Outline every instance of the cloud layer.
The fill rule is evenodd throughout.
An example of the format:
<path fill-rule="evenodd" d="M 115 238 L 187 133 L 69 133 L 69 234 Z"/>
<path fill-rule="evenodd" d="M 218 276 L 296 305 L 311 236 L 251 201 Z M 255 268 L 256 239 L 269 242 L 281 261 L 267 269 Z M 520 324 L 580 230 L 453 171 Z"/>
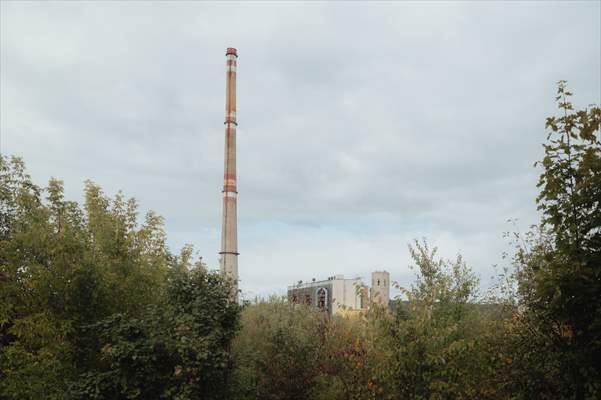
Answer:
<path fill-rule="evenodd" d="M 545 117 L 554 113 L 554 83 L 567 78 L 578 107 L 601 102 L 601 6 L 596 2 L 428 3 L 326 3 L 84 2 L 2 2 L 1 7 L 1 152 L 22 155 L 38 183 L 54 175 L 65 180 L 69 197 L 80 199 L 83 180 L 93 179 L 109 193 L 122 189 L 165 217 L 172 248 L 193 242 L 208 263 L 217 266 L 220 222 L 220 189 L 223 164 L 224 48 L 238 47 L 238 110 L 239 226 L 241 286 L 248 296 L 283 291 L 288 283 L 340 273 L 367 277 L 372 269 L 385 268 L 403 285 L 411 281 L 407 242 L 426 235 L 450 258 L 459 250 L 486 281 L 505 246 L 500 233 L 511 228 L 505 220 L 518 217 L 522 229 L 537 221 L 535 204 L 537 172 L 531 164 L 541 157 Z"/>

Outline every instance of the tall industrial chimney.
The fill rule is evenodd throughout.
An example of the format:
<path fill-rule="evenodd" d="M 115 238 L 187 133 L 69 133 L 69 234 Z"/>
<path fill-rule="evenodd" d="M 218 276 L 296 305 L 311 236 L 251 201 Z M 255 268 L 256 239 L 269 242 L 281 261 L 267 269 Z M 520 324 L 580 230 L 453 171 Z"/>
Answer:
<path fill-rule="evenodd" d="M 220 256 L 220 267 L 221 273 L 232 279 L 234 286 L 232 297 L 237 300 L 238 294 L 238 262 L 237 235 L 237 195 L 236 172 L 236 129 L 237 125 L 236 112 L 236 80 L 237 50 L 233 48 L 227 48 L 226 55 L 226 102 L 225 127 L 225 155 L 224 172 L 223 199 L 222 238 Z"/>

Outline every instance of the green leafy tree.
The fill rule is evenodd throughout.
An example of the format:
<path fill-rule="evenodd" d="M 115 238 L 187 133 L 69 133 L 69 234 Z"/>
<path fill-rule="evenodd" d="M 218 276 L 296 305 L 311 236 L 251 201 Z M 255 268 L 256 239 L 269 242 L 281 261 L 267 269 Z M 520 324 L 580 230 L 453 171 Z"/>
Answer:
<path fill-rule="evenodd" d="M 547 118 L 546 126 L 551 130 L 545 149 L 545 156 L 542 161 L 543 171 L 538 185 L 542 189 L 537 199 L 539 208 L 543 213 L 543 224 L 552 232 L 554 248 L 551 252 L 554 257 L 545 269 L 536 271 L 533 277 L 536 282 L 528 305 L 544 310 L 570 329 L 574 342 L 581 349 L 595 350 L 591 355 L 601 361 L 601 261 L 601 143 L 598 136 L 601 123 L 601 108 L 593 107 L 575 112 L 568 98 L 572 95 L 567 89 L 564 81 L 559 81 L 557 101 L 563 116 Z"/>
<path fill-rule="evenodd" d="M 319 381 L 320 377 L 321 347 L 326 321 L 323 314 L 302 306 L 292 310 L 284 299 L 273 298 L 268 301 L 260 301 L 245 308 L 242 315 L 242 329 L 234 344 L 234 354 L 236 366 L 233 397 L 241 399 L 271 399 L 275 400 L 316 398 L 320 392 Z"/>
<path fill-rule="evenodd" d="M 574 111 L 565 81 L 559 81 L 556 98 L 561 116 L 547 118 L 546 126 L 550 131 L 544 147 L 545 155 L 540 164 L 543 169 L 538 185 L 541 190 L 536 202 L 543 215 L 542 224 L 519 242 L 515 260 L 519 289 L 520 311 L 516 314 L 517 325 L 514 334 L 516 360 L 540 388 L 542 398 L 598 398 L 601 394 L 601 297 L 601 143 L 598 136 L 601 123 L 601 108 L 594 106 L 578 111 Z M 522 381 L 520 390 L 526 390 L 527 383 Z"/>
<path fill-rule="evenodd" d="M 0 386 L 0 391 L 9 398 L 28 399 L 63 399 L 66 387 L 64 377 L 73 375 L 71 360 L 73 348 L 66 335 L 71 331 L 68 323 L 56 320 L 44 313 L 40 313 L 18 319 L 8 330 L 11 342 L 0 354 L 0 375 L 2 379 Z M 0 398 L 4 398 L 1 394 Z"/>
<path fill-rule="evenodd" d="M 238 307 L 227 299 L 228 285 L 217 276 L 206 272 L 204 267 L 191 265 L 192 247 L 185 247 L 178 258 L 167 249 L 162 218 L 152 212 L 147 213 L 140 224 L 136 201 L 118 193 L 113 199 L 106 196 L 97 185 L 86 181 L 84 206 L 64 199 L 63 182 L 52 178 L 45 189 L 32 182 L 21 159 L 1 156 L 0 164 L 0 399 L 69 398 L 70 394 L 90 398 L 152 398 L 151 391 L 172 398 L 189 398 L 200 393 L 206 398 L 215 398 L 222 390 L 229 368 L 229 345 L 237 327 Z M 170 379 L 148 380 L 166 374 Z M 150 375 L 152 367 L 158 372 Z"/>
<path fill-rule="evenodd" d="M 207 272 L 203 265 L 199 265 L 191 270 L 178 270 L 169 279 L 163 301 L 147 309 L 140 319 L 122 314 L 114 314 L 88 328 L 99 333 L 97 350 L 101 361 L 97 368 L 87 371 L 71 389 L 73 398 L 95 399 L 225 399 L 226 386 L 231 368 L 230 345 L 238 326 L 239 306 L 231 301 L 229 294 L 231 287 L 219 274 Z"/>
<path fill-rule="evenodd" d="M 408 290 L 400 288 L 407 298 L 407 302 L 398 302 L 394 316 L 382 318 L 382 346 L 387 350 L 388 362 L 380 370 L 381 380 L 387 383 L 388 398 L 423 399 L 465 399 L 494 397 L 494 390 L 484 384 L 490 376 L 489 366 L 494 363 L 494 358 L 490 358 L 484 337 L 486 330 L 485 319 L 475 304 L 478 281 L 459 255 L 454 262 L 436 258 L 436 248 L 430 249 L 427 243 L 415 241 L 410 248 L 411 255 L 417 266 L 418 277 L 415 284 Z"/>
<path fill-rule="evenodd" d="M 379 381 L 378 370 L 385 367 L 383 351 L 377 348 L 375 337 L 378 333 L 374 326 L 372 319 L 374 316 L 366 312 L 348 317 L 333 316 L 326 324 L 321 348 L 320 367 L 322 386 L 330 389 L 329 391 L 322 389 L 323 399 L 357 400 L 378 399 L 382 398 L 385 389 L 381 381 Z M 379 308 L 375 313 L 383 312 Z"/>
<path fill-rule="evenodd" d="M 260 300 L 245 307 L 242 314 L 242 328 L 234 343 L 235 370 L 232 385 L 232 399 L 319 399 L 330 400 L 373 399 L 380 398 L 383 392 L 383 386 L 375 380 L 375 371 L 381 366 L 382 358 L 376 348 L 373 336 L 376 332 L 370 320 L 364 314 L 347 317 L 331 316 L 307 306 L 290 306 L 284 299 L 273 297 L 267 300 Z"/>

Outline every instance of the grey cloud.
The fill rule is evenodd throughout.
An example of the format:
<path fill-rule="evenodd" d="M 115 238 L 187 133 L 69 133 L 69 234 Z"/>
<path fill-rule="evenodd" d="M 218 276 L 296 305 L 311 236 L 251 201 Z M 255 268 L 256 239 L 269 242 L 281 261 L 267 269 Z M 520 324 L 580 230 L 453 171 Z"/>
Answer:
<path fill-rule="evenodd" d="M 296 269 L 314 260 L 316 274 L 355 247 L 363 253 L 343 267 L 355 271 L 368 264 L 372 250 L 380 263 L 407 264 L 407 253 L 390 254 L 396 246 L 403 248 L 412 235 L 430 236 L 474 253 L 483 272 L 498 257 L 500 246 L 489 243 L 506 228 L 505 220 L 516 216 L 527 225 L 537 220 L 534 202 L 537 173 L 531 164 L 541 156 L 545 117 L 554 113 L 554 81 L 568 79 L 578 107 L 601 101 L 600 5 L 596 3 L 406 3 L 230 3 L 176 2 L 77 3 L 3 2 L 1 36 L 1 152 L 23 154 L 36 180 L 43 181 L 53 174 L 66 180 L 68 197 L 81 198 L 81 182 L 90 177 L 111 193 L 121 188 L 164 216 L 173 246 L 192 241 L 213 260 L 219 238 L 221 177 L 223 165 L 224 48 L 238 46 L 239 175 L 242 266 L 258 273 L 246 277 L 248 286 L 260 291 L 275 284 L 260 284 L 261 272 L 279 267 L 288 253 L 278 248 L 295 246 Z M 283 224 L 279 239 L 266 232 L 265 221 Z M 315 233 L 333 244 L 328 247 L 309 240 Z M 278 278 L 280 283 L 294 279 L 291 271 Z M 327 248 L 334 254 L 319 262 Z M 373 241 L 386 243 L 383 253 Z"/>

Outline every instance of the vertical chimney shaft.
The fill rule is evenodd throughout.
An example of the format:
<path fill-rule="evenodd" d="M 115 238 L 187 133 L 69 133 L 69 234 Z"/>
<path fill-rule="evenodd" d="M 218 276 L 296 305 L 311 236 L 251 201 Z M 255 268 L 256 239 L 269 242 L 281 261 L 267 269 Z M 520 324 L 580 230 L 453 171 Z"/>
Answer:
<path fill-rule="evenodd" d="M 237 301 L 238 283 L 238 260 L 237 237 L 237 194 L 236 171 L 236 129 L 237 125 L 236 110 L 236 82 L 237 50 L 233 48 L 227 48 L 226 55 L 226 101 L 225 126 L 225 149 L 224 172 L 222 229 L 220 267 L 221 273 L 233 280 L 234 286 L 232 297 Z"/>

